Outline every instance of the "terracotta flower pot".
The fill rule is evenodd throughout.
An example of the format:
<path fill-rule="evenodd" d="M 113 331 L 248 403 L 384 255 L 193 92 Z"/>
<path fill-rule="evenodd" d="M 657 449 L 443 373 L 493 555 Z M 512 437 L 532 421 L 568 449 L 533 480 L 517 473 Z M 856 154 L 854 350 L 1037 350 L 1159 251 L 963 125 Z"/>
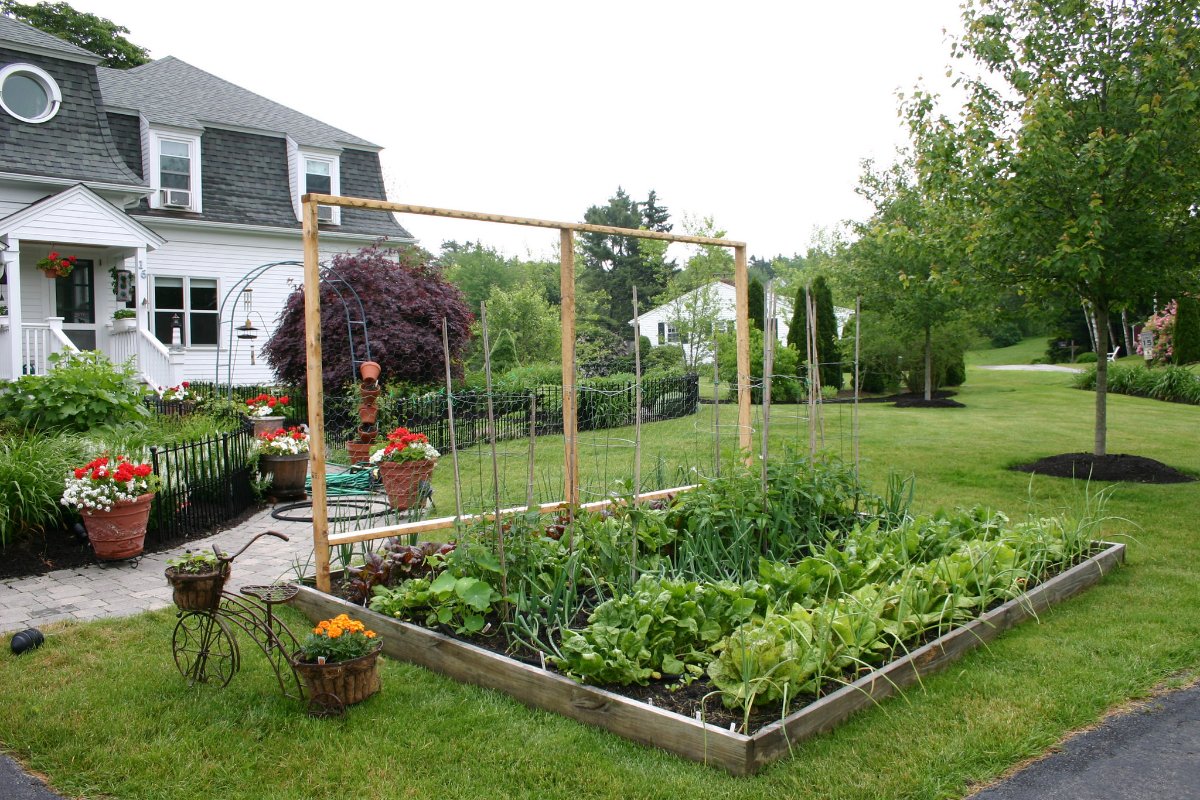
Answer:
<path fill-rule="evenodd" d="M 416 506 L 420 499 L 420 485 L 422 481 L 428 481 L 436 465 L 437 461 L 422 460 L 418 461 L 392 462 L 380 462 L 380 476 L 392 507 L 398 510 L 405 510 Z"/>
<path fill-rule="evenodd" d="M 47 278 L 56 279 L 60 277 L 57 271 L 53 269 L 42 269 Z"/>
<path fill-rule="evenodd" d="M 360 365 L 360 374 L 364 382 L 372 382 L 377 381 L 381 373 L 381 367 L 377 362 L 371 361 L 367 361 Z"/>
<path fill-rule="evenodd" d="M 140 496 L 131 502 L 115 504 L 110 511 L 94 510 L 82 512 L 83 522 L 96 557 L 102 560 L 119 560 L 133 557 L 142 553 L 154 492 Z"/>
<path fill-rule="evenodd" d="M 373 443 L 351 442 L 347 442 L 347 449 L 349 453 L 351 463 L 355 464 L 368 461 Z"/>
<path fill-rule="evenodd" d="M 188 611 L 213 610 L 219 606 L 222 590 L 231 572 L 229 563 L 223 563 L 218 571 L 205 573 L 195 573 L 179 572 L 173 567 L 168 567 L 164 574 L 173 589 L 173 601 L 180 610 Z"/>
<path fill-rule="evenodd" d="M 251 423 L 252 427 L 252 434 L 257 437 L 265 433 L 272 433 L 284 427 L 285 417 L 281 415 L 279 416 L 253 417 L 247 417 Z"/>
<path fill-rule="evenodd" d="M 358 410 L 359 418 L 362 423 L 376 423 L 378 412 L 378 406 L 364 404 L 359 406 Z"/>
<path fill-rule="evenodd" d="M 359 426 L 358 433 L 360 442 L 367 443 L 371 443 L 375 441 L 378 434 L 378 426 L 374 423 L 364 423 Z"/>
<path fill-rule="evenodd" d="M 362 394 L 360 397 L 360 407 L 376 407 L 378 398 L 379 392 L 375 392 L 370 394 Z"/>
<path fill-rule="evenodd" d="M 364 381 L 359 386 L 359 393 L 364 403 L 370 402 L 372 405 L 382 392 L 380 385 L 377 381 Z"/>
<path fill-rule="evenodd" d="M 309 699 L 321 701 L 322 696 L 335 698 L 342 707 L 360 702 L 377 693 L 381 687 L 378 666 L 378 660 L 382 647 L 381 641 L 372 652 L 358 658 L 334 663 L 318 664 L 301 661 L 300 653 L 294 654 L 295 671 L 305 685 Z"/>
<path fill-rule="evenodd" d="M 308 495 L 305 489 L 309 458 L 307 452 L 295 455 L 260 455 L 259 460 L 260 470 L 265 476 L 269 475 L 272 479 L 271 494 L 280 499 L 302 499 Z"/>

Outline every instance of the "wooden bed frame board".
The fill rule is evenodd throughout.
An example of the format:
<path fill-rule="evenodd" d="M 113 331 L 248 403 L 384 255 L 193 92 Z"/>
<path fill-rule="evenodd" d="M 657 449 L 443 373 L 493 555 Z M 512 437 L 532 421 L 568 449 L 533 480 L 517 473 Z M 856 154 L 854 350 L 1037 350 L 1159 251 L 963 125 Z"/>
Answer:
<path fill-rule="evenodd" d="M 1083 562 L 958 628 L 750 735 L 733 732 L 605 690 L 580 684 L 558 673 L 531 666 L 458 639 L 357 606 L 305 585 L 292 603 L 313 621 L 346 613 L 362 619 L 382 636 L 386 655 L 419 665 L 464 682 L 503 691 L 521 702 L 603 728 L 637 742 L 651 745 L 699 762 L 720 767 L 736 775 L 749 775 L 789 753 L 792 747 L 810 737 L 831 730 L 855 712 L 872 705 L 944 667 L 1013 626 L 1095 584 L 1125 560 L 1125 544 L 1099 543 L 1104 549 Z"/>

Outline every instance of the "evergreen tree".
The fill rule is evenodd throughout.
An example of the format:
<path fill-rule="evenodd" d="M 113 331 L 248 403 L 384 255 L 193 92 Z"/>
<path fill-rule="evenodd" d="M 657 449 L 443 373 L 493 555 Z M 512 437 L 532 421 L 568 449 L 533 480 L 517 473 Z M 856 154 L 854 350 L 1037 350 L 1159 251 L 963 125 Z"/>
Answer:
<path fill-rule="evenodd" d="M 837 323 L 831 290 L 823 276 L 816 276 L 809 289 L 815 299 L 818 355 L 822 364 L 819 371 L 822 386 L 830 386 L 840 390 L 843 385 L 843 375 L 841 363 L 835 363 L 841 358 L 837 345 Z M 805 287 L 797 290 L 787 344 L 802 354 L 798 364 L 797 375 L 805 375 L 806 333 L 808 322 Z"/>
<path fill-rule="evenodd" d="M 1200 362 L 1200 299 L 1191 296 L 1183 295 L 1178 298 L 1173 337 L 1173 351 L 1172 360 L 1178 365 Z"/>
<path fill-rule="evenodd" d="M 765 331 L 764 298 L 765 294 L 763 285 L 756 277 L 749 280 L 748 293 L 749 315 L 752 326 L 760 331 Z"/>
<path fill-rule="evenodd" d="M 583 233 L 581 240 L 584 279 L 590 288 L 601 291 L 608 297 L 607 320 L 610 329 L 623 335 L 627 333 L 626 322 L 632 318 L 632 286 L 638 286 L 639 302 L 645 307 L 660 295 L 675 267 L 674 262 L 665 260 L 666 247 L 642 247 L 644 240 L 611 234 Z M 656 192 L 652 191 L 644 204 L 634 200 L 619 186 L 616 193 L 605 206 L 592 206 L 585 211 L 584 219 L 586 223 L 635 229 L 642 228 L 665 232 L 671 231 L 668 209 L 660 204 Z"/>

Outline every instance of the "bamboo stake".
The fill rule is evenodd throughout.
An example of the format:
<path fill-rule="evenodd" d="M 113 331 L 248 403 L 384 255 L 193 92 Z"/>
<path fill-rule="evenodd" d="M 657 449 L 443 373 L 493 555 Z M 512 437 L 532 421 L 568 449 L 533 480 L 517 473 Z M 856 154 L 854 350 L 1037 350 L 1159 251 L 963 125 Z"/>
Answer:
<path fill-rule="evenodd" d="M 747 257 L 745 245 L 737 245 L 735 249 L 735 291 L 736 295 L 737 367 L 739 446 L 747 466 L 751 466 L 752 458 L 750 453 L 752 436 L 751 419 L 750 364 L 749 342 L 750 338 Z"/>
<path fill-rule="evenodd" d="M 860 369 L 861 321 L 861 295 L 857 295 L 855 305 L 855 337 L 854 360 L 854 397 L 852 409 L 852 445 L 855 481 L 857 485 L 859 479 L 859 411 L 860 387 L 861 374 Z"/>
<path fill-rule="evenodd" d="M 720 442 L 720 409 L 718 351 L 718 343 L 714 322 L 713 347 L 713 398 L 714 466 L 715 477 L 720 477 L 720 463 L 721 459 Z"/>
<path fill-rule="evenodd" d="M 329 532 L 326 477 L 326 453 L 323 408 L 323 392 L 318 230 L 316 201 L 309 201 L 303 203 L 304 293 L 307 368 L 306 369 L 311 480 L 313 537 L 317 590 L 327 593 L 331 591 Z"/>
<path fill-rule="evenodd" d="M 633 504 L 638 505 L 641 488 L 641 432 L 642 402 L 643 398 L 640 353 L 640 325 L 638 295 L 636 285 L 632 289 L 632 296 L 634 319 L 635 392 L 635 447 Z M 631 537 L 631 585 L 637 581 L 637 565 L 638 543 L 637 530 Z"/>
<path fill-rule="evenodd" d="M 813 406 L 816 416 L 816 426 L 819 448 L 824 448 L 824 424 L 821 367 L 821 356 L 819 348 L 819 341 L 817 319 L 817 301 L 815 295 L 809 295 L 810 308 L 808 317 L 811 328 L 812 358 L 814 367 L 813 378 Z"/>
<path fill-rule="evenodd" d="M 535 465 L 535 447 L 537 416 L 537 396 L 536 387 L 530 396 L 529 448 L 528 458 L 527 493 L 527 508 L 532 510 L 534 503 Z"/>
<path fill-rule="evenodd" d="M 456 517 L 461 520 L 463 514 L 463 510 L 459 462 L 456 444 L 450 351 L 448 343 L 448 329 L 447 320 L 443 316 L 442 323 L 442 338 L 445 372 L 445 379 L 449 433 L 449 440 L 451 452 L 454 476 L 455 503 Z"/>
<path fill-rule="evenodd" d="M 486 308 L 485 302 L 481 306 L 481 322 L 485 367 L 485 376 L 487 392 L 487 430 L 491 452 L 492 468 L 492 484 L 495 513 L 494 523 L 497 546 L 497 553 L 500 565 L 501 595 L 508 597 L 506 563 L 499 491 L 498 462 L 496 444 L 492 377 Z"/>
<path fill-rule="evenodd" d="M 813 388 L 816 380 L 813 353 L 813 331 L 811 323 L 812 308 L 810 286 L 806 284 L 804 295 L 805 319 L 805 357 L 807 365 L 806 373 L 807 383 L 806 401 L 807 407 L 810 461 L 815 460 L 816 444 L 816 427 L 814 393 Z"/>
<path fill-rule="evenodd" d="M 636 286 L 632 286 L 632 295 L 634 322 L 635 389 L 635 451 L 634 474 L 633 480 L 635 496 L 642 491 L 641 482 L 641 413 L 643 397 L 640 352 L 640 329 L 638 295 Z M 636 561 L 636 537 L 634 537 L 634 555 Z"/>
<path fill-rule="evenodd" d="M 773 319 L 771 299 L 772 295 L 772 281 L 768 280 L 765 288 L 763 302 L 764 325 L 763 348 L 762 425 L 760 459 L 761 487 L 765 497 L 768 481 L 767 468 L 770 407 L 771 403 L 771 363 L 773 336 Z"/>

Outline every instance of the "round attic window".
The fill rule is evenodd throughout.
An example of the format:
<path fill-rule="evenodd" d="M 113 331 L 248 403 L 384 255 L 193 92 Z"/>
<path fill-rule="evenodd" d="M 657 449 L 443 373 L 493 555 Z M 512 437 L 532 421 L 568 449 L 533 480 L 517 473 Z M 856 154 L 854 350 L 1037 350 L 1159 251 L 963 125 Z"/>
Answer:
<path fill-rule="evenodd" d="M 38 67 L 27 64 L 10 64 L 0 70 L 0 106 L 12 117 L 28 123 L 43 123 L 53 118 L 61 106 L 62 98 L 58 85 L 50 75 Z"/>

